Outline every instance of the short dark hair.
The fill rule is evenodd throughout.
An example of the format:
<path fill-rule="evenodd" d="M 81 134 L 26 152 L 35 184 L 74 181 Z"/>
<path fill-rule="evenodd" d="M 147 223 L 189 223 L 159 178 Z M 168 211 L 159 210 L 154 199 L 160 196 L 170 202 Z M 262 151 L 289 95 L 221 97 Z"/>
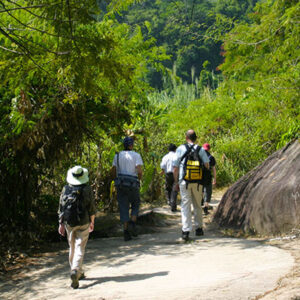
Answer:
<path fill-rule="evenodd" d="M 197 136 L 194 130 L 188 130 L 186 133 L 186 137 L 193 142 L 195 142 L 197 140 Z"/>
<path fill-rule="evenodd" d="M 123 141 L 124 149 L 126 150 L 130 150 L 130 148 L 134 143 L 134 139 L 131 137 L 127 137 L 129 136 L 125 137 Z"/>
<path fill-rule="evenodd" d="M 175 144 L 171 143 L 170 143 L 168 147 L 168 150 L 171 151 L 175 152 L 177 148 Z"/>

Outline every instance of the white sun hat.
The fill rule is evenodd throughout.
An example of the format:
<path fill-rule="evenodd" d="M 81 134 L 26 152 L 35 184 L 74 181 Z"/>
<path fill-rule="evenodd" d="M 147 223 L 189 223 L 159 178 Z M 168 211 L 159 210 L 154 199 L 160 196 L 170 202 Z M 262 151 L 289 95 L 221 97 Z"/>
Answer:
<path fill-rule="evenodd" d="M 89 180 L 88 174 L 88 170 L 80 166 L 75 166 L 67 171 L 67 182 L 72 185 L 79 185 L 87 183 Z"/>

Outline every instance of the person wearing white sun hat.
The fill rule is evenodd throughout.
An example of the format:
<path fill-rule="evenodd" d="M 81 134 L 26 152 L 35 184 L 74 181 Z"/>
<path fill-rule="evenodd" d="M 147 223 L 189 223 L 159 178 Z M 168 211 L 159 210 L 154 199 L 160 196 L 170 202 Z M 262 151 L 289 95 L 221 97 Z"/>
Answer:
<path fill-rule="evenodd" d="M 59 234 L 64 236 L 66 231 L 69 245 L 69 260 L 71 271 L 71 279 L 72 281 L 71 286 L 75 289 L 79 287 L 79 280 L 85 277 L 82 269 L 82 265 L 86 246 L 90 232 L 94 231 L 94 223 L 96 211 L 94 196 L 91 188 L 88 184 L 89 180 L 88 174 L 88 170 L 80 166 L 75 166 L 68 170 L 66 179 L 68 184 L 63 189 L 61 193 L 58 211 L 59 219 Z"/>

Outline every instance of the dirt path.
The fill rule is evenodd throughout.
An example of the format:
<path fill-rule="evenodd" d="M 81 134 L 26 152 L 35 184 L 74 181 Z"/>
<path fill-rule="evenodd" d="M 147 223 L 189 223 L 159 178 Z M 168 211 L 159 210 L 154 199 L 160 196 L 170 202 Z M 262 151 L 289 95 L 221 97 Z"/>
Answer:
<path fill-rule="evenodd" d="M 180 226 L 180 216 L 178 212 L 173 220 L 174 226 L 162 228 L 161 232 L 153 234 L 141 235 L 138 239 L 125 243 L 120 237 L 90 240 L 87 247 L 85 259 L 85 268 L 87 279 L 80 281 L 79 290 L 71 290 L 67 257 L 67 250 L 47 254 L 43 257 L 33 259 L 31 264 L 18 279 L 0 282 L 0 299 L 48 299 L 103 299 L 107 300 L 118 299 L 153 299 L 157 300 L 190 299 L 254 299 L 262 296 L 268 299 L 293 299 L 290 293 L 289 298 L 271 296 L 277 286 L 278 280 L 291 272 L 295 266 L 295 260 L 290 251 L 265 244 L 259 241 L 224 237 L 207 226 L 204 237 L 196 238 L 191 243 L 183 243 L 179 240 Z M 166 209 L 160 209 L 164 214 Z"/>
<path fill-rule="evenodd" d="M 169 229 L 157 234 L 142 235 L 139 239 L 125 243 L 119 238 L 97 239 L 89 242 L 86 254 L 85 264 L 87 279 L 80 282 L 80 288 L 76 290 L 71 290 L 68 275 L 67 254 L 65 250 L 55 254 L 50 254 L 43 258 L 36 259 L 20 280 L 0 283 L 0 299 L 126 299 L 251 299 L 275 288 L 278 279 L 288 273 L 293 266 L 294 260 L 290 253 L 281 249 L 254 241 L 216 236 L 213 232 L 207 231 L 205 237 L 197 239 L 190 243 L 186 244 L 179 242 L 178 237 L 179 227 Z"/>

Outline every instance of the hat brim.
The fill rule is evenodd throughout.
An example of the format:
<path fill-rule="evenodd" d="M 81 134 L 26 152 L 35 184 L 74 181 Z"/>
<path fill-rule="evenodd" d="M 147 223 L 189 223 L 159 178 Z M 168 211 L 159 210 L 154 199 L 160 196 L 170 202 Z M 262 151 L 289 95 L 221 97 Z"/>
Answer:
<path fill-rule="evenodd" d="M 83 169 L 84 174 L 82 176 L 78 177 L 74 177 L 72 173 L 72 169 L 68 170 L 67 175 L 67 179 L 66 179 L 69 184 L 74 185 L 79 185 L 87 183 L 89 180 L 88 174 L 88 170 L 84 168 Z"/>

